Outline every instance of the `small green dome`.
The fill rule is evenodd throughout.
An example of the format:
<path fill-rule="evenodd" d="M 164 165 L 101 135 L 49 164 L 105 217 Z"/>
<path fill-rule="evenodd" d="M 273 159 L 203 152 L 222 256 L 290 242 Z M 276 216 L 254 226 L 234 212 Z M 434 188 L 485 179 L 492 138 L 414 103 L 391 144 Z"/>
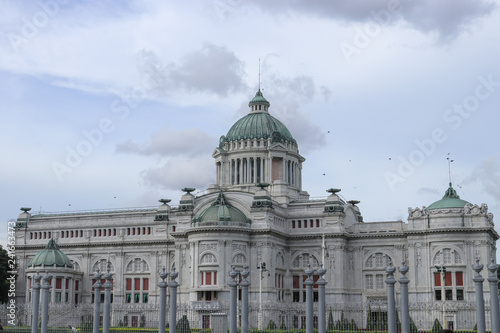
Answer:
<path fill-rule="evenodd" d="M 265 105 L 269 107 L 270 105 L 270 104 L 265 98 L 260 90 L 261 89 L 259 89 L 254 98 L 250 101 L 248 105 L 249 107 L 253 105 Z"/>
<path fill-rule="evenodd" d="M 464 207 L 468 202 L 464 200 L 461 199 L 453 188 L 451 183 L 450 183 L 448 188 L 445 193 L 442 199 L 437 201 L 433 203 L 429 206 L 428 207 L 429 210 L 433 209 L 454 208 L 464 208 Z"/>
<path fill-rule="evenodd" d="M 245 225 L 250 223 L 250 221 L 243 212 L 227 203 L 223 194 L 221 191 L 215 201 L 208 207 L 201 212 L 198 216 L 194 217 L 192 221 L 195 226 L 202 225 Z"/>
<path fill-rule="evenodd" d="M 69 259 L 64 253 L 60 251 L 53 238 L 48 243 L 45 249 L 41 251 L 32 259 L 30 261 L 28 265 L 30 267 L 35 266 L 53 266 L 54 264 L 59 267 L 65 267 L 72 268 L 73 266 Z"/>

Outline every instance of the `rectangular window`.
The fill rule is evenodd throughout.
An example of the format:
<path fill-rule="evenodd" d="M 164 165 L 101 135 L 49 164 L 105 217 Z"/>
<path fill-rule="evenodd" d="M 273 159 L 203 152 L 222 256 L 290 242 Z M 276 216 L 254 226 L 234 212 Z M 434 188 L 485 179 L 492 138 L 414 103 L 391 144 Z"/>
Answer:
<path fill-rule="evenodd" d="M 301 228 L 301 220 L 298 220 L 298 228 Z"/>
<path fill-rule="evenodd" d="M 308 226 L 307 220 L 304 220 L 304 228 L 307 228 Z"/>
<path fill-rule="evenodd" d="M 135 278 L 134 281 L 134 290 L 138 291 L 138 290 L 142 289 L 140 287 L 140 278 Z"/>
<path fill-rule="evenodd" d="M 126 303 L 131 303 L 132 297 L 133 296 L 129 293 L 127 294 L 126 295 Z"/>
<path fill-rule="evenodd" d="M 464 300 L 464 296 L 463 291 L 462 289 L 457 289 L 457 300 Z"/>
<path fill-rule="evenodd" d="M 451 290 L 445 290 L 446 301 L 447 300 L 452 300 L 453 298 L 453 291 Z"/>
<path fill-rule="evenodd" d="M 137 293 L 135 294 L 134 295 L 134 303 L 139 303 L 140 301 L 140 295 L 141 294 Z"/>
<path fill-rule="evenodd" d="M 292 220 L 292 228 L 295 228 L 295 220 Z"/>
<path fill-rule="evenodd" d="M 128 291 L 132 290 L 132 280 L 131 278 L 127 278 L 126 281 L 126 290 Z"/>
<path fill-rule="evenodd" d="M 76 280 L 75 283 L 75 290 L 78 291 L 79 289 L 79 280 Z"/>
<path fill-rule="evenodd" d="M 68 289 L 69 289 L 69 281 L 68 277 L 65 281 L 65 288 Z"/>
<path fill-rule="evenodd" d="M 445 279 L 444 277 L 445 282 L 445 286 L 452 286 L 452 273 L 450 272 L 445 272 Z"/>
<path fill-rule="evenodd" d="M 147 278 L 143 278 L 143 289 L 141 290 L 146 291 L 150 290 L 149 289 L 149 279 Z"/>
<path fill-rule="evenodd" d="M 313 294 L 313 302 L 318 302 L 319 298 L 319 293 L 316 291 L 314 291 Z"/>
<path fill-rule="evenodd" d="M 293 294 L 293 302 L 300 302 L 300 293 L 298 291 L 294 291 Z"/>
<path fill-rule="evenodd" d="M 217 272 L 213 272 L 213 284 L 216 285 L 217 283 Z"/>
<path fill-rule="evenodd" d="M 205 284 L 207 285 L 211 285 L 212 283 L 212 274 L 211 272 L 207 272 L 205 273 L 206 277 Z"/>
<path fill-rule="evenodd" d="M 148 293 L 143 293 L 143 303 L 148 303 L 149 298 Z"/>
<path fill-rule="evenodd" d="M 60 303 L 61 301 L 61 292 L 56 292 L 55 297 L 55 301 L 56 303 Z"/>
<path fill-rule="evenodd" d="M 300 277 L 295 275 L 294 277 L 293 275 L 293 288 L 295 289 L 299 289 L 300 287 Z"/>
<path fill-rule="evenodd" d="M 435 290 L 435 299 L 438 301 L 442 300 L 441 299 L 441 290 Z"/>
<path fill-rule="evenodd" d="M 310 227 L 313 228 L 314 227 L 313 222 L 313 220 L 310 220 Z"/>
<path fill-rule="evenodd" d="M 56 278 L 56 289 L 61 289 L 62 287 L 62 278 Z"/>
<path fill-rule="evenodd" d="M 318 227 L 319 229 L 320 225 L 320 220 L 318 219 L 316 219 L 316 227 Z"/>
<path fill-rule="evenodd" d="M 441 277 L 440 273 L 434 273 L 434 286 L 439 287 L 441 286 Z"/>
<path fill-rule="evenodd" d="M 75 304 L 78 304 L 78 294 L 75 294 Z"/>
<path fill-rule="evenodd" d="M 463 272 L 457 272 L 455 273 L 456 275 L 456 286 L 463 286 Z"/>

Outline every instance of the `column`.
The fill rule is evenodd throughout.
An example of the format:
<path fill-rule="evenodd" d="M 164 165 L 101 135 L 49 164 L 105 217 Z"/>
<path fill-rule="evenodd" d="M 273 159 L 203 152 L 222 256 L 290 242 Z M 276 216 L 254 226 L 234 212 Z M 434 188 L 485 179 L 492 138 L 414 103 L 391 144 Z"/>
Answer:
<path fill-rule="evenodd" d="M 229 161 L 229 184 L 232 185 L 233 183 L 233 161 L 231 158 Z"/>
<path fill-rule="evenodd" d="M 97 280 L 96 281 L 93 286 L 94 290 L 94 307 L 93 328 L 93 333 L 99 333 L 100 316 L 100 312 L 101 286 L 102 288 L 101 282 L 100 284 L 102 274 L 100 272 L 98 268 L 97 271 L 93 277 Z"/>
<path fill-rule="evenodd" d="M 485 313 L 483 293 L 483 283 L 484 279 L 480 273 L 484 266 L 479 264 L 479 258 L 476 258 L 476 264 L 472 267 L 476 274 L 473 279 L 475 283 L 476 293 L 476 315 L 477 329 L 477 333 L 485 333 Z"/>
<path fill-rule="evenodd" d="M 392 261 L 389 261 L 389 265 L 386 269 L 387 274 L 386 285 L 387 283 L 388 301 L 388 333 L 396 333 L 397 326 L 396 319 L 395 293 L 394 289 L 396 281 L 393 275 L 396 270 L 396 268 L 392 266 Z"/>
<path fill-rule="evenodd" d="M 487 266 L 489 273 L 488 280 L 490 284 L 490 303 L 491 311 L 490 309 L 491 321 L 491 333 L 500 333 L 499 305 L 498 286 L 498 279 L 497 274 L 498 266 L 494 262 L 495 260 L 492 256 L 491 260 L 491 264 Z"/>
<path fill-rule="evenodd" d="M 112 277 L 109 266 L 107 268 L 107 273 L 103 276 L 106 280 L 103 286 L 105 290 L 104 306 L 103 319 L 103 333 L 109 333 L 110 322 L 111 298 L 111 292 L 112 284 L 110 281 Z"/>
<path fill-rule="evenodd" d="M 51 282 L 51 292 L 50 296 L 51 300 L 50 301 L 51 303 L 55 303 L 56 285 L 56 281 L 57 277 L 53 276 Z"/>
<path fill-rule="evenodd" d="M 240 164 L 238 168 L 238 184 L 243 184 L 243 159 L 242 160 L 241 158 L 237 160 L 241 163 Z"/>
<path fill-rule="evenodd" d="M 313 271 L 310 267 L 311 265 L 309 264 L 307 269 L 305 270 L 305 274 L 309 277 L 305 280 L 304 284 L 306 285 L 306 333 L 313 333 L 313 284 L 314 284 L 312 276 L 313 276 Z"/>
<path fill-rule="evenodd" d="M 248 290 L 250 283 L 247 279 L 250 273 L 248 270 L 248 266 L 245 266 L 243 272 L 241 273 L 242 279 L 240 285 L 242 289 L 242 296 L 241 315 L 242 319 L 241 324 L 241 333 L 248 333 L 248 317 L 249 313 L 248 308 Z"/>
<path fill-rule="evenodd" d="M 168 285 L 166 281 L 164 280 L 168 277 L 168 273 L 166 273 L 165 267 L 164 265 L 161 274 L 160 272 L 160 276 L 161 280 L 158 285 L 160 289 L 159 310 L 159 328 L 158 332 L 160 333 L 164 333 L 165 332 L 166 324 L 165 325 L 166 317 L 166 289 Z"/>
<path fill-rule="evenodd" d="M 409 271 L 409 267 L 405 265 L 405 261 L 403 261 L 401 266 L 398 270 L 402 275 L 398 282 L 400 283 L 401 301 L 401 333 L 410 333 L 409 312 L 408 288 L 409 279 L 404 275 Z"/>
<path fill-rule="evenodd" d="M 229 308 L 230 312 L 230 318 L 229 333 L 237 333 L 237 319 L 236 321 L 237 313 L 237 286 L 238 284 L 236 280 L 236 276 L 238 276 L 238 272 L 235 271 L 235 266 L 232 266 L 232 269 L 229 274 L 230 278 L 230 280 L 228 284 L 230 288 L 230 304 Z"/>
<path fill-rule="evenodd" d="M 266 178 L 271 185 L 273 181 L 272 179 L 274 178 L 272 178 L 273 170 L 272 157 L 270 157 L 269 160 L 268 159 L 270 166 L 269 164 L 268 177 L 266 177 Z"/>
<path fill-rule="evenodd" d="M 42 300 L 42 316 L 41 329 L 41 333 L 47 333 L 48 318 L 49 300 L 49 290 L 51 286 L 49 282 L 53 278 L 46 271 L 46 275 L 43 278 L 42 291 L 43 289 Z"/>
<path fill-rule="evenodd" d="M 327 282 L 323 277 L 327 270 L 323 268 L 323 263 L 318 271 L 319 278 L 317 282 L 319 298 L 318 299 L 319 304 L 318 305 L 318 333 L 326 333 L 326 317 L 325 294 L 325 286 Z"/>
<path fill-rule="evenodd" d="M 40 290 L 41 288 L 40 281 L 42 278 L 38 270 L 33 278 L 32 283 L 32 297 L 31 299 L 33 308 L 32 325 L 32 333 L 38 333 L 39 310 L 40 298 Z"/>
<path fill-rule="evenodd" d="M 178 273 L 175 271 L 175 267 L 173 267 L 173 270 L 170 275 L 171 281 L 169 284 L 170 290 L 170 304 L 169 329 L 169 333 L 176 333 L 176 327 L 177 319 L 176 321 L 177 303 L 177 289 L 179 284 L 178 283 L 178 282 L 174 280 L 178 277 Z"/>

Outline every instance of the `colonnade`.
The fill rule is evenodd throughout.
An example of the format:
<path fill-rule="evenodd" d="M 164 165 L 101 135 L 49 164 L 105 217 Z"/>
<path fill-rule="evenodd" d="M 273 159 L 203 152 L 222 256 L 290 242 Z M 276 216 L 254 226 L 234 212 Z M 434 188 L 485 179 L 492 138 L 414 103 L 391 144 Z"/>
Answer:
<path fill-rule="evenodd" d="M 285 160 L 282 158 L 273 158 L 274 163 L 270 163 L 269 159 L 258 157 L 243 157 L 241 158 L 233 158 L 226 162 L 221 162 L 217 164 L 217 181 L 220 185 L 225 184 L 234 185 L 263 183 L 265 182 L 270 183 L 278 179 L 286 181 L 288 185 L 299 188 L 301 187 L 301 167 L 298 162 L 291 160 Z M 229 179 L 225 179 L 224 175 L 226 172 Z M 279 168 L 274 171 L 273 168 Z"/>

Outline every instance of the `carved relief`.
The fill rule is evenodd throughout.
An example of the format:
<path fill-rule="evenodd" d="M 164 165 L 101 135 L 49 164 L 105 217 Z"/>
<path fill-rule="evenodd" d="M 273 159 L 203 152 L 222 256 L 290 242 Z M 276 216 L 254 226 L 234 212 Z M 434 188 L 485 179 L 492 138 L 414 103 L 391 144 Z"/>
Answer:
<path fill-rule="evenodd" d="M 218 249 L 218 244 L 214 242 L 212 243 L 201 243 L 199 246 L 199 253 L 201 253 L 207 250 L 217 251 Z"/>

